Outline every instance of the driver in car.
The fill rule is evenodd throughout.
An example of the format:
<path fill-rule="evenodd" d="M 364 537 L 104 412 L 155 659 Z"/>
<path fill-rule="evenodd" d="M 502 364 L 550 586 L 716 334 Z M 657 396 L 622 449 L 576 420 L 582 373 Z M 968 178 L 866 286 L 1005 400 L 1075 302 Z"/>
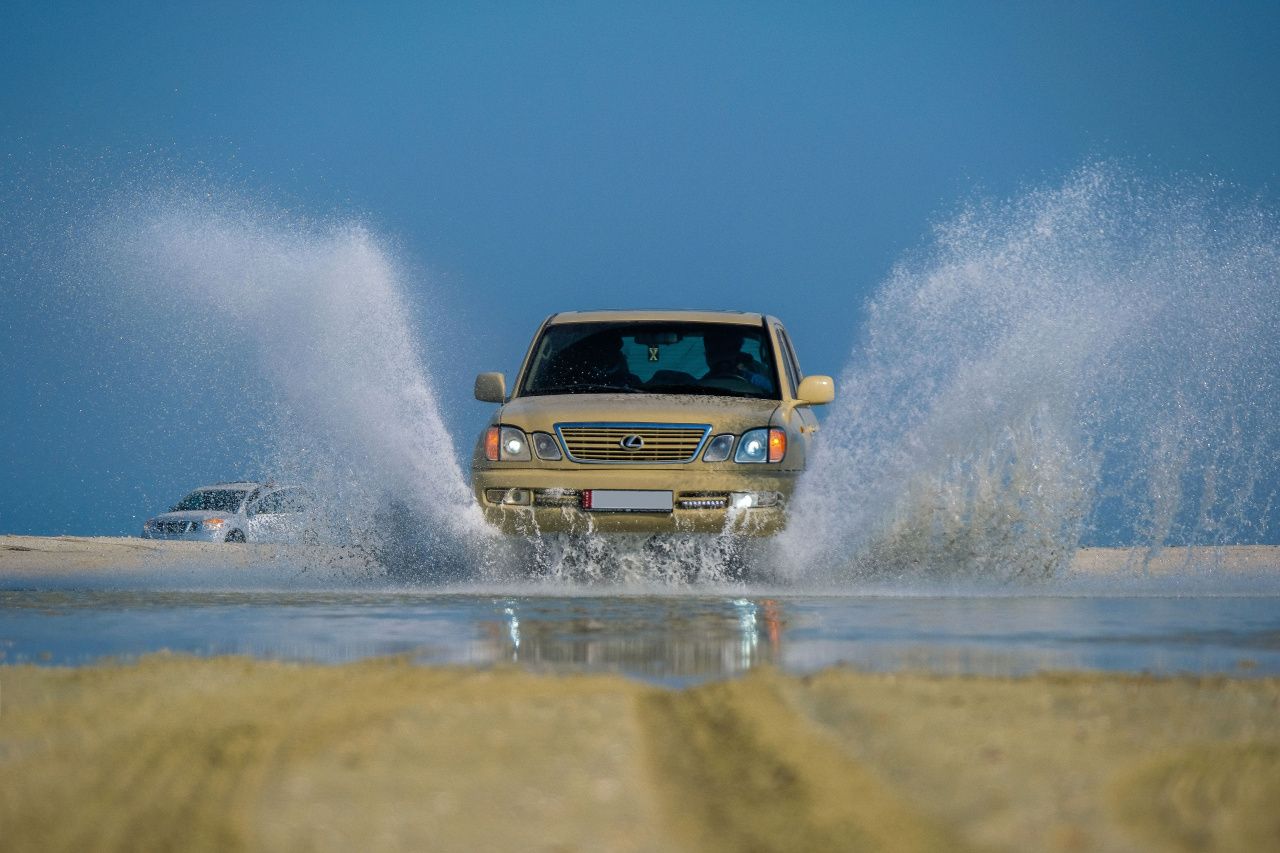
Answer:
<path fill-rule="evenodd" d="M 623 343 L 619 332 L 609 330 L 586 337 L 567 347 L 558 356 L 550 372 L 558 382 L 571 385 L 615 386 L 621 389 L 634 388 L 640 384 L 640 379 L 630 371 L 623 353 Z"/>
<path fill-rule="evenodd" d="M 764 366 L 754 358 L 741 350 L 745 336 L 739 331 L 731 328 L 709 330 L 704 337 L 705 358 L 709 368 L 708 373 L 703 376 L 702 380 L 737 379 L 766 390 L 772 390 L 772 384 L 766 375 Z"/>

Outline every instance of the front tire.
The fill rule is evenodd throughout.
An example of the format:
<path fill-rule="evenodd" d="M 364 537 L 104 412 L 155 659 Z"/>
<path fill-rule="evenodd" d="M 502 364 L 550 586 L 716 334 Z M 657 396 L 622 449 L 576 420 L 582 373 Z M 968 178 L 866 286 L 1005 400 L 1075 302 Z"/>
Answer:
<path fill-rule="evenodd" d="M 224 542 L 229 543 L 239 543 L 241 544 L 246 542 L 245 536 L 243 532 L 239 530 L 232 530 L 227 535 Z"/>

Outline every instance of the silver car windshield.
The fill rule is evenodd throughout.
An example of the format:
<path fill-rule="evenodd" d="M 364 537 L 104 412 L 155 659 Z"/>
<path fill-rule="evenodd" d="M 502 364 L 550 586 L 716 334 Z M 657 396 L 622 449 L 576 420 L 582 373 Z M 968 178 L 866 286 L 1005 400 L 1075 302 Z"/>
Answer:
<path fill-rule="evenodd" d="M 763 327 L 717 323 L 675 322 L 648 322 L 640 323 L 567 323 L 548 326 L 537 343 L 520 394 L 529 395 L 608 393 L 686 394 L 780 399 L 779 386 L 772 349 Z"/>
<path fill-rule="evenodd" d="M 246 490 L 214 489 L 198 490 L 189 494 L 170 509 L 171 512 L 190 511 L 200 511 L 237 512 L 247 494 Z"/>

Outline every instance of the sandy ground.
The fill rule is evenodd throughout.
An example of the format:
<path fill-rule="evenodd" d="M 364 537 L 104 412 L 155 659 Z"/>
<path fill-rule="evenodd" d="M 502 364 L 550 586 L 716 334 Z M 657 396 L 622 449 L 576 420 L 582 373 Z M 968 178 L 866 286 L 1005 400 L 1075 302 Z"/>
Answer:
<path fill-rule="evenodd" d="M 1143 571 L 1158 575 L 1193 569 L 1210 569 L 1231 572 L 1259 573 L 1280 572 L 1280 546 L 1223 546 L 1215 548 L 1195 548 L 1175 547 L 1165 548 L 1153 553 L 1144 548 L 1133 549 L 1117 548 L 1085 548 L 1078 550 L 1074 556 L 1071 568 L 1072 573 L 1091 574 Z"/>
<path fill-rule="evenodd" d="M 59 850 L 723 850 L 1241 850 L 1280 850 L 1280 679 L 1153 678 L 1092 674 L 999 678 L 864 673 L 835 668 L 803 679 L 760 669 L 740 679 L 673 691 L 607 675 L 539 675 L 506 668 L 476 670 L 425 667 L 394 659 L 335 666 L 158 655 L 133 664 L 75 668 L 0 666 L 0 850 Z M 8 576 L 179 565 L 215 551 L 220 565 L 250 566 L 301 554 L 297 550 L 114 539 L 0 537 L 0 573 Z M 1277 548 L 1237 548 L 1217 553 L 1219 568 L 1272 572 L 1280 566 Z M 1142 568 L 1141 554 L 1100 550 L 1081 551 L 1073 571 L 1095 573 Z M 1177 571 L 1189 556 L 1171 549 L 1146 565 L 1150 572 Z"/>
<path fill-rule="evenodd" d="M 611 676 L 548 676 L 515 671 L 427 668 L 392 659 L 338 666 L 156 656 L 131 665 L 81 668 L 0 667 L 0 836 L 4 850 L 632 850 L 1276 850 L 1280 841 L 1280 679 L 1173 679 L 1071 674 L 1008 679 L 869 674 L 837 669 L 799 679 L 764 670 L 741 679 L 673 692 Z"/>
<path fill-rule="evenodd" d="M 219 567 L 244 568 L 269 566 L 273 561 L 304 565 L 308 559 L 323 559 L 331 564 L 336 560 L 356 570 L 369 568 L 369 558 L 361 553 L 319 546 L 231 545 L 207 543 L 148 540 L 132 537 L 49 537 L 0 535 L 0 574 L 15 575 L 67 574 L 104 569 L 128 572 L 183 565 L 214 557 Z M 1228 546 L 1212 549 L 1165 548 L 1153 555 L 1145 549 L 1087 548 L 1077 551 L 1070 572 L 1087 575 L 1139 571 L 1161 574 L 1197 567 L 1233 572 L 1280 572 L 1280 546 Z"/>

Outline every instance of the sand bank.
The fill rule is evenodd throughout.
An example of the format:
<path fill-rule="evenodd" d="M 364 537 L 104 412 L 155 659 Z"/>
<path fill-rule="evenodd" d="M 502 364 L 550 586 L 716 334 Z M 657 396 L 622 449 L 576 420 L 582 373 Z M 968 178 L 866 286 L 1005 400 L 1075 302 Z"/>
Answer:
<path fill-rule="evenodd" d="M 199 563 L 216 563 L 220 567 L 243 568 L 267 566 L 274 562 L 300 565 L 312 560 L 343 563 L 355 569 L 370 567 L 370 555 L 353 550 L 319 546 L 250 544 L 246 545 L 148 540 L 132 537 L 20 536 L 0 535 L 0 574 L 12 575 L 77 573 L 108 569 L 128 572 Z M 1084 548 L 1075 553 L 1070 572 L 1084 575 L 1142 572 L 1163 574 L 1195 568 L 1235 572 L 1280 572 L 1280 546 L 1224 546 L 1215 548 L 1166 548 L 1153 553 L 1146 549 L 1112 548 Z"/>
<path fill-rule="evenodd" d="M 0 821 L 6 850 L 150 849 L 713 850 L 1017 850 L 1278 849 L 1280 840 L 1280 679 L 1169 679 L 1084 675 L 1000 679 L 867 674 L 838 669 L 799 679 L 767 671 L 674 693 L 612 676 L 546 676 L 515 671 L 425 668 L 387 659 L 337 667 L 159 656 L 132 665 L 83 668 L 0 667 Z"/>
<path fill-rule="evenodd" d="M 1081 548 L 1072 557 L 1071 572 L 1082 574 L 1098 574 L 1144 572 L 1159 575 L 1191 570 L 1213 570 L 1234 573 L 1280 573 L 1280 546 L 1255 545 L 1210 547 L 1168 547 L 1155 551 L 1145 548 Z"/>
<path fill-rule="evenodd" d="M 0 535 L 0 575 L 44 575 L 75 574 L 109 569 L 116 572 L 146 571 L 193 564 L 215 564 L 222 568 L 244 568 L 269 566 L 273 563 L 304 564 L 309 560 L 339 561 L 366 566 L 371 563 L 369 556 L 353 550 L 309 545 L 231 544 L 156 540 L 128 537 L 28 536 Z"/>

